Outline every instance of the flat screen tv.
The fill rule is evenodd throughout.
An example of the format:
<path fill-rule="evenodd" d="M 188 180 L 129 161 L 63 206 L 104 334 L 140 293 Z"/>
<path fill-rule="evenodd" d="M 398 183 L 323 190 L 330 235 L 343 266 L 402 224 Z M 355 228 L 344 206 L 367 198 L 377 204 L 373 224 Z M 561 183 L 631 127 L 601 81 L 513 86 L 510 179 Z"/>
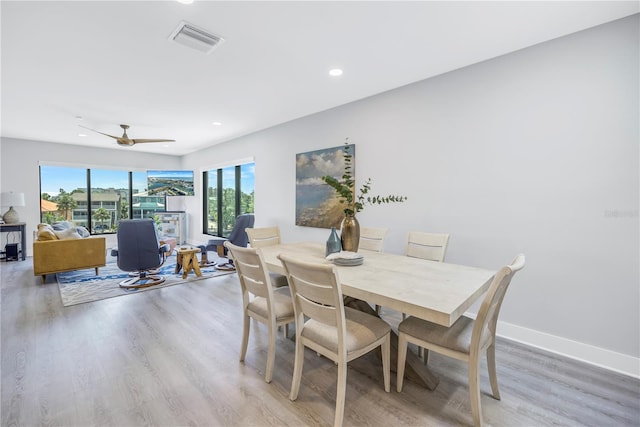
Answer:
<path fill-rule="evenodd" d="M 182 196 L 194 196 L 194 172 L 191 170 L 147 170 L 147 186 L 149 195 Z"/>

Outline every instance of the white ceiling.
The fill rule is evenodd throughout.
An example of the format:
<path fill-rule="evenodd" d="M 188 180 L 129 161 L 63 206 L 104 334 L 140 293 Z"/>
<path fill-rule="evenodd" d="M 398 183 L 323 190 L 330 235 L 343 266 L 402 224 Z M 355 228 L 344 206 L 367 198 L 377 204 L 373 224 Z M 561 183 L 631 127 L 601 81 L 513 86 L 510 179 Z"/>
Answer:
<path fill-rule="evenodd" d="M 1 133 L 6 137 L 136 151 L 181 155 L 295 119 L 639 12 L 639 2 L 576 2 L 425 2 L 371 1 L 343 2 L 195 1 L 191 6 L 169 1 L 1 1 L 0 8 L 2 24 Z M 226 40 L 208 55 L 167 40 L 182 19 L 221 36 Z M 120 123 L 131 124 L 130 138 L 169 138 L 178 140 L 167 145 L 159 143 L 120 147 L 113 139 L 81 129 L 79 124 L 113 135 L 121 135 Z M 336 67 L 344 68 L 343 77 L 331 78 L 327 70 Z"/>

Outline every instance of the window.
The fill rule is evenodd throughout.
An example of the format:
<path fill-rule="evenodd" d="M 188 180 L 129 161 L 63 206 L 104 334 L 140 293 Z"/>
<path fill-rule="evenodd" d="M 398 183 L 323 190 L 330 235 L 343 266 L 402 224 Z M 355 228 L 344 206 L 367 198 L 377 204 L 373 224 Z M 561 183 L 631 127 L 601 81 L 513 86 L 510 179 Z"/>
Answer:
<path fill-rule="evenodd" d="M 46 223 L 67 220 L 85 227 L 93 234 L 115 233 L 120 219 L 153 217 L 154 212 L 166 210 L 166 196 L 147 196 L 147 181 L 146 172 L 105 169 L 93 169 L 40 165 L 41 222 Z"/>
<path fill-rule="evenodd" d="M 239 214 L 254 213 L 254 163 L 246 163 L 241 165 L 203 171 L 203 180 L 204 196 L 203 205 L 204 209 L 203 216 L 203 233 L 212 235 L 228 237 L 235 224 L 235 219 Z"/>

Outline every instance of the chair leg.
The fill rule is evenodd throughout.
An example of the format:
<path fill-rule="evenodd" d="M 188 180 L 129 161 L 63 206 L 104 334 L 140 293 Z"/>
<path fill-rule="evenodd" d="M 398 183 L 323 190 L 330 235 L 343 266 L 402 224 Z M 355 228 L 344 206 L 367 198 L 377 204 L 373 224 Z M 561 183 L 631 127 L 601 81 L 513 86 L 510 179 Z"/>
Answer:
<path fill-rule="evenodd" d="M 489 375 L 493 396 L 497 400 L 501 400 L 498 384 L 495 355 L 495 342 L 487 350 L 487 362 Z"/>
<path fill-rule="evenodd" d="M 337 385 L 336 402 L 336 406 L 334 422 L 334 427 L 341 427 L 343 422 L 345 402 L 346 389 L 347 367 L 347 362 L 343 360 L 338 362 L 338 372 Z"/>
<path fill-rule="evenodd" d="M 429 350 L 422 347 L 418 346 L 418 357 L 422 359 L 424 364 L 428 364 L 429 354 Z"/>
<path fill-rule="evenodd" d="M 274 324 L 268 324 L 268 347 L 266 368 L 265 381 L 268 383 L 270 383 L 272 379 L 273 369 L 275 357 L 276 325 Z"/>
<path fill-rule="evenodd" d="M 292 380 L 292 384 L 290 394 L 290 400 L 295 401 L 297 398 L 301 381 L 304 359 L 304 346 L 302 342 L 302 338 L 296 332 L 296 344 L 295 353 L 294 370 Z"/>
<path fill-rule="evenodd" d="M 220 257 L 225 257 L 226 255 L 224 246 L 220 245 L 216 246 L 217 255 Z"/>
<path fill-rule="evenodd" d="M 249 334 L 250 324 L 250 317 L 247 315 L 244 316 L 243 329 L 243 334 L 241 348 L 240 357 L 240 361 L 244 361 L 245 359 L 246 354 L 248 345 Z"/>
<path fill-rule="evenodd" d="M 391 362 L 390 358 L 391 348 L 391 343 L 390 334 L 388 334 L 381 346 L 382 354 L 383 369 L 384 387 L 386 392 L 390 392 L 390 368 Z"/>
<path fill-rule="evenodd" d="M 474 422 L 474 426 L 479 427 L 483 425 L 482 419 L 482 415 L 480 398 L 479 365 L 479 361 L 477 357 L 475 360 L 471 359 L 469 361 L 469 391 L 472 414 Z"/>
<path fill-rule="evenodd" d="M 398 338 L 398 345 L 397 368 L 397 393 L 402 391 L 404 376 L 405 367 L 407 352 L 407 339 L 405 333 L 399 333 Z"/>

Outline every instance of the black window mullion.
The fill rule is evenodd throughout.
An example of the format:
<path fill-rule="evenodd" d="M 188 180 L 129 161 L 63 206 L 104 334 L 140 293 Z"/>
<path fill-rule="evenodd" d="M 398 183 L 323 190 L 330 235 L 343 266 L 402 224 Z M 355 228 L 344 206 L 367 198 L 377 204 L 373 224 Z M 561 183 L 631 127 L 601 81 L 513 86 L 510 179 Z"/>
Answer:
<path fill-rule="evenodd" d="M 221 168 L 217 170 L 217 213 L 218 217 L 217 226 L 218 228 L 217 233 L 218 237 L 223 235 L 223 209 L 222 205 L 223 197 L 223 171 Z"/>
<path fill-rule="evenodd" d="M 240 214 L 241 210 L 241 166 L 235 166 L 235 213 L 234 218 Z"/>
<path fill-rule="evenodd" d="M 208 171 L 204 171 L 202 174 L 203 201 L 202 205 L 203 207 L 202 215 L 203 221 L 202 225 L 203 227 L 203 234 L 209 234 L 208 225 L 208 217 L 209 203 Z"/>
<path fill-rule="evenodd" d="M 129 206 L 128 213 L 128 217 L 129 219 L 133 219 L 133 172 L 129 171 L 128 175 L 129 179 L 129 187 L 128 202 Z"/>
<path fill-rule="evenodd" d="M 91 187 L 91 170 L 87 168 L 86 172 L 87 194 L 87 224 L 91 234 L 94 234 L 92 219 L 92 212 L 91 206 L 92 208 L 91 192 L 92 194 Z"/>

